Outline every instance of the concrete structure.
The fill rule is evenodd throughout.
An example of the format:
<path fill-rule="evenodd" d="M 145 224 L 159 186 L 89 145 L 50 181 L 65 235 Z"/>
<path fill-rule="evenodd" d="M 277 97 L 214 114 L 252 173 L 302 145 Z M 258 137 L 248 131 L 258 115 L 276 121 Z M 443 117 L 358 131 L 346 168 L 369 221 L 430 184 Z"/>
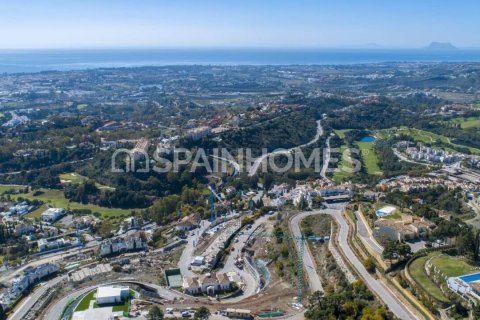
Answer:
<path fill-rule="evenodd" d="M 61 208 L 49 208 L 41 214 L 41 220 L 47 222 L 54 222 L 64 215 L 66 214 L 65 209 Z"/>
<path fill-rule="evenodd" d="M 201 266 L 205 264 L 205 257 L 200 256 L 196 256 L 196 258 L 195 256 L 191 263 L 192 266 Z"/>
<path fill-rule="evenodd" d="M 245 319 L 252 319 L 251 311 L 246 309 L 239 309 L 227 308 L 224 312 L 226 316 L 230 318 Z"/>
<path fill-rule="evenodd" d="M 128 286 L 102 286 L 97 289 L 96 298 L 96 303 L 100 305 L 103 304 L 111 304 L 120 303 L 126 299 L 130 296 L 130 290 Z"/>
<path fill-rule="evenodd" d="M 395 207 L 391 206 L 386 206 L 376 211 L 375 213 L 377 217 L 382 217 L 390 215 L 394 213 L 397 209 Z"/>

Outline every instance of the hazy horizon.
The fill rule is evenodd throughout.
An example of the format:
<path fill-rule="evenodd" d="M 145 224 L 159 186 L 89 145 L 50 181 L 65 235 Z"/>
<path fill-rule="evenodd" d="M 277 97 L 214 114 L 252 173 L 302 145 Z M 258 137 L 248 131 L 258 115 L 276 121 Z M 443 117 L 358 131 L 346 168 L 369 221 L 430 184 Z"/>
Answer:
<path fill-rule="evenodd" d="M 240 48 L 271 49 L 411 49 L 422 48 L 433 42 L 449 42 L 460 48 L 480 48 L 480 40 L 473 35 L 480 31 L 480 22 L 477 17 L 480 7 L 478 1 L 464 0 L 448 3 L 431 0 L 418 1 L 408 0 L 397 3 L 374 0 L 367 0 L 357 3 L 341 0 L 337 1 L 307 0 L 291 2 L 267 0 L 261 1 L 247 0 L 239 2 L 229 2 L 217 0 L 196 1 L 192 0 L 167 1 L 163 0 L 145 0 L 140 2 L 107 0 L 103 1 L 90 0 L 71 2 L 56 0 L 37 1 L 33 0 L 19 0 L 14 2 L 0 1 L 0 49 L 12 50 L 29 49 L 147 49 L 206 49 L 221 48 L 236 49 Z"/>

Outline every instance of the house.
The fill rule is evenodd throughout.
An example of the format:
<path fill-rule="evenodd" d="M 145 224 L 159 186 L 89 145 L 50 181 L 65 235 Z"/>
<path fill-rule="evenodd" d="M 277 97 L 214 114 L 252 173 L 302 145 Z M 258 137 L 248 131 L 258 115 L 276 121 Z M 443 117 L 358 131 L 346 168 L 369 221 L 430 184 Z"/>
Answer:
<path fill-rule="evenodd" d="M 176 226 L 175 229 L 178 231 L 188 231 L 196 228 L 200 226 L 200 220 L 201 222 L 200 216 L 196 214 L 192 214 L 183 218 L 182 219 Z"/>
<path fill-rule="evenodd" d="M 16 205 L 9 208 L 9 211 L 11 215 L 23 215 L 29 212 L 32 208 L 33 207 L 23 203 L 20 204 Z"/>
<path fill-rule="evenodd" d="M 56 265 L 51 263 L 47 263 L 34 267 L 30 267 L 25 270 L 23 275 L 14 278 L 8 291 L 0 295 L 0 303 L 3 308 L 8 308 L 17 300 L 19 296 L 27 290 L 32 285 L 38 282 L 42 279 L 58 271 L 59 267 Z"/>
<path fill-rule="evenodd" d="M 38 248 L 40 252 L 43 252 L 62 248 L 71 245 L 71 241 L 67 241 L 63 238 L 62 238 L 54 240 L 50 241 L 49 241 L 45 239 L 39 239 L 37 242 Z"/>
<path fill-rule="evenodd" d="M 186 293 L 193 295 L 201 293 L 206 293 L 210 295 L 213 295 L 218 292 L 223 292 L 231 290 L 231 281 L 226 273 L 209 273 L 196 277 L 184 277 L 182 286 Z"/>
<path fill-rule="evenodd" d="M 127 230 L 136 229 L 138 229 L 140 226 L 138 219 L 135 217 L 129 217 L 125 219 L 124 220 L 125 225 L 126 223 Z"/>
<path fill-rule="evenodd" d="M 46 263 L 40 265 L 36 267 L 31 267 L 27 268 L 24 272 L 25 275 L 28 276 L 30 283 L 35 283 L 46 277 L 59 271 L 59 267 L 55 264 L 51 263 Z"/>
<path fill-rule="evenodd" d="M 101 220 L 93 216 L 80 216 L 82 217 L 75 218 L 73 222 L 74 225 L 76 229 L 84 229 L 97 225 L 100 221 Z"/>
<path fill-rule="evenodd" d="M 396 220 L 382 219 L 375 221 L 374 226 L 375 226 L 374 233 L 375 237 L 381 241 L 389 240 L 396 241 L 401 241 L 423 239 L 427 237 L 436 226 L 434 223 L 423 218 L 411 216 L 404 216 L 400 221 Z"/>
<path fill-rule="evenodd" d="M 128 286 L 102 286 L 97 289 L 96 298 L 96 302 L 98 305 L 105 304 L 111 304 L 120 303 L 126 299 L 130 296 L 130 290 Z"/>
<path fill-rule="evenodd" d="M 186 137 L 194 141 L 199 140 L 210 135 L 211 133 L 211 128 L 207 126 L 202 126 L 200 127 L 194 128 L 187 131 L 186 133 Z"/>
<path fill-rule="evenodd" d="M 124 237 L 120 237 L 113 239 L 108 239 L 102 242 L 100 245 L 99 253 L 102 257 L 107 255 L 121 253 L 136 250 L 143 250 L 147 248 L 147 243 L 145 237 L 140 233 L 133 233 L 135 234 L 128 235 Z"/>
<path fill-rule="evenodd" d="M 66 213 L 65 209 L 61 208 L 49 208 L 41 214 L 41 220 L 47 222 L 54 222 L 56 221 Z"/>
<path fill-rule="evenodd" d="M 21 223 L 16 225 L 14 231 L 16 236 L 18 237 L 23 235 L 28 234 L 34 231 L 34 227 L 32 225 L 28 224 Z"/>

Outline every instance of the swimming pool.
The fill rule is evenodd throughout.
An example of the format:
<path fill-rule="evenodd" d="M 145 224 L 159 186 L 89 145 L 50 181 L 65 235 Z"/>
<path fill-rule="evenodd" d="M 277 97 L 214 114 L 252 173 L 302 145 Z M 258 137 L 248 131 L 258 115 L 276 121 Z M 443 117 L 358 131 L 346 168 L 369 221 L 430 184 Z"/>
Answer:
<path fill-rule="evenodd" d="M 480 280 L 480 273 L 475 273 L 477 274 L 472 274 L 459 277 L 462 280 L 467 283 L 478 281 Z"/>

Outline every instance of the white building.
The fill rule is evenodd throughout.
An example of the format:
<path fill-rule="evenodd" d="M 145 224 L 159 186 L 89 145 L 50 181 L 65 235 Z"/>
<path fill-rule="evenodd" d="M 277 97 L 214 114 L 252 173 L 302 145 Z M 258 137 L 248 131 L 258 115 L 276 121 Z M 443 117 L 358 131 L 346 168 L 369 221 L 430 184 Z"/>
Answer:
<path fill-rule="evenodd" d="M 184 277 L 182 286 L 186 293 L 193 295 L 201 293 L 206 293 L 212 295 L 218 292 L 223 292 L 231 290 L 231 281 L 226 273 L 208 273 L 197 277 Z"/>
<path fill-rule="evenodd" d="M 50 222 L 54 222 L 59 219 L 59 218 L 65 214 L 65 209 L 61 208 L 49 208 L 41 214 L 41 217 L 42 221 Z"/>
<path fill-rule="evenodd" d="M 100 305 L 103 304 L 109 304 L 120 303 L 126 299 L 130 296 L 130 290 L 128 286 L 102 286 L 97 289 L 96 299 L 96 303 Z"/>
<path fill-rule="evenodd" d="M 124 237 L 120 237 L 115 239 L 108 239 L 102 242 L 100 246 L 100 250 L 99 252 L 100 256 L 106 256 L 112 254 L 121 253 L 136 250 L 143 250 L 147 248 L 147 243 L 140 233 L 135 234 Z"/>
<path fill-rule="evenodd" d="M 40 252 L 43 252 L 62 248 L 74 245 L 78 245 L 78 240 L 72 241 L 65 240 L 64 238 L 59 238 L 61 239 L 57 239 L 50 241 L 49 241 L 45 239 L 39 239 L 37 242 L 38 248 Z"/>

